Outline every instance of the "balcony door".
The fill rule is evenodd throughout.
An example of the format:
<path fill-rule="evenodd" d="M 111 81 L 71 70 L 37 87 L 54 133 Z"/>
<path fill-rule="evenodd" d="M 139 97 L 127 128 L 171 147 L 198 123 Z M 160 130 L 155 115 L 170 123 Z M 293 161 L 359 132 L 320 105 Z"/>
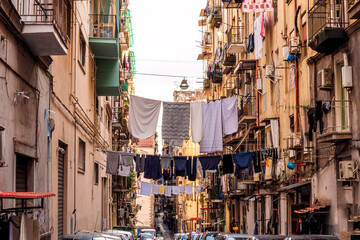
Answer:
<path fill-rule="evenodd" d="M 337 65 L 336 63 L 335 80 L 335 100 L 336 98 L 335 107 L 335 129 L 332 130 L 335 131 L 350 131 L 349 126 L 349 98 L 347 90 L 343 87 L 342 80 L 342 73 L 341 68 L 343 67 L 343 63 L 338 63 Z"/>

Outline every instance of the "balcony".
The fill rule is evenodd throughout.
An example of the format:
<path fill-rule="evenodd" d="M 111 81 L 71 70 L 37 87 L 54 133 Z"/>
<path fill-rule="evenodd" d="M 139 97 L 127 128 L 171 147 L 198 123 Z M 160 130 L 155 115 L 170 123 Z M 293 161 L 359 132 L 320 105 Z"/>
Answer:
<path fill-rule="evenodd" d="M 349 0 L 348 5 L 348 10 L 349 18 L 352 19 L 360 19 L 360 0 Z"/>
<path fill-rule="evenodd" d="M 99 59 L 117 59 L 119 54 L 118 37 L 116 19 L 116 15 L 106 14 L 90 14 L 90 36 L 89 43 L 95 55 L 95 58 Z"/>
<path fill-rule="evenodd" d="M 218 64 L 214 64 L 216 65 L 213 65 L 212 73 L 212 77 L 211 79 L 212 83 L 221 83 L 222 81 L 222 69 L 220 65 Z"/>
<path fill-rule="evenodd" d="M 256 98 L 254 97 L 245 97 L 247 98 L 243 98 L 240 102 L 240 108 L 238 112 L 239 116 L 239 125 L 242 124 L 246 124 L 255 123 L 256 121 Z"/>
<path fill-rule="evenodd" d="M 229 48 L 228 45 L 226 45 L 224 51 L 224 56 L 223 65 L 225 66 L 229 66 L 233 67 L 236 63 L 236 55 L 232 53 L 229 53 L 228 48 Z"/>
<path fill-rule="evenodd" d="M 96 62 L 97 68 L 96 79 L 97 77 L 96 83 L 97 96 L 120 96 L 121 91 L 120 88 L 120 79 L 119 60 L 103 59 L 97 59 Z"/>
<path fill-rule="evenodd" d="M 215 28 L 219 28 L 222 22 L 222 16 L 221 7 L 217 6 L 214 6 L 212 9 L 212 11 L 210 17 L 210 24 Z"/>
<path fill-rule="evenodd" d="M 51 0 L 44 2 L 40 0 L 23 0 L 18 2 L 16 7 L 24 24 L 22 31 L 22 36 L 37 56 L 67 55 L 67 51 L 66 40 L 69 33 L 69 20 L 70 4 L 68 4 L 64 1 L 56 0 Z"/>
<path fill-rule="evenodd" d="M 202 43 L 203 49 L 204 52 L 208 52 L 212 51 L 213 43 L 213 37 L 212 32 L 205 32 Z"/>
<path fill-rule="evenodd" d="M 324 129 L 322 134 L 320 133 L 317 137 L 317 141 L 321 143 L 337 143 L 347 141 L 352 139 L 352 135 L 350 126 L 349 122 L 350 122 L 349 116 L 350 112 L 350 107 L 349 109 L 350 102 L 346 100 L 333 100 L 331 103 L 332 110 L 328 114 L 324 114 Z"/>
<path fill-rule="evenodd" d="M 345 31 L 345 21 L 344 4 L 330 4 L 328 0 L 318 0 L 314 5 L 309 11 L 309 46 L 314 50 L 321 53 L 330 54 L 349 39 Z"/>
<path fill-rule="evenodd" d="M 242 4 L 242 0 L 222 0 L 223 4 L 223 8 L 240 8 Z"/>
<path fill-rule="evenodd" d="M 211 86 L 210 81 L 209 79 L 204 79 L 203 84 L 203 89 L 205 90 L 209 90 Z"/>
<path fill-rule="evenodd" d="M 119 38 L 120 46 L 121 50 L 128 50 L 129 48 L 129 40 L 128 33 L 126 32 L 120 32 L 120 40 Z"/>
<path fill-rule="evenodd" d="M 228 53 L 241 53 L 245 52 L 246 48 L 245 39 L 245 29 L 244 27 L 236 26 L 232 26 L 227 34 L 228 38 L 228 44 L 229 46 L 227 50 Z"/>

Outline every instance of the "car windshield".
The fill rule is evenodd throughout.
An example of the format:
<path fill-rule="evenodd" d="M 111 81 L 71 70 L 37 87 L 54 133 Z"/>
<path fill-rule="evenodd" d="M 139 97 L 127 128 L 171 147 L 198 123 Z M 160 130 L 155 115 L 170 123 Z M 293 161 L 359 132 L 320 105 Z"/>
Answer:
<path fill-rule="evenodd" d="M 144 231 L 141 233 L 151 235 L 152 238 L 154 235 L 154 231 Z"/>

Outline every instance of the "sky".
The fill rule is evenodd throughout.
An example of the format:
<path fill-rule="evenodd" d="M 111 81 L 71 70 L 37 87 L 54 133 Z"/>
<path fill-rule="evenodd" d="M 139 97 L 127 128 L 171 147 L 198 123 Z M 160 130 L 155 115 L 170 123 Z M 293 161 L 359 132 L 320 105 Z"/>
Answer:
<path fill-rule="evenodd" d="M 131 50 L 135 52 L 136 66 L 137 73 L 134 78 L 135 95 L 165 101 L 173 101 L 173 90 L 180 90 L 179 86 L 182 78 L 151 76 L 143 75 L 140 73 L 149 74 L 154 74 L 184 76 L 189 80 L 191 90 L 202 87 L 203 67 L 202 61 L 197 61 L 198 54 L 202 51 L 201 46 L 201 29 L 198 25 L 200 10 L 206 6 L 206 0 L 183 0 L 179 1 L 171 0 L 131 0 L 129 7 L 131 11 L 134 43 Z"/>

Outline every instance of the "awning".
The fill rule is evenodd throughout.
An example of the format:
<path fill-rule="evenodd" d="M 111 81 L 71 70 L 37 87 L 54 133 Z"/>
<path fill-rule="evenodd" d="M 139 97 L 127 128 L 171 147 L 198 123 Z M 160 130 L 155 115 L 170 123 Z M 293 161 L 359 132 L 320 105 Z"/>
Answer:
<path fill-rule="evenodd" d="M 37 199 L 42 198 L 55 196 L 55 194 L 53 193 L 44 193 L 26 192 L 0 192 L 0 198 L 4 198 L 21 199 Z"/>
<path fill-rule="evenodd" d="M 219 221 L 214 223 L 212 224 L 215 225 L 216 225 L 221 223 L 225 221 L 225 219 L 223 219 Z"/>
<path fill-rule="evenodd" d="M 298 214 L 302 214 L 310 212 L 316 212 L 316 210 L 324 209 L 325 208 L 329 206 L 327 205 L 312 205 L 303 209 L 295 210 L 293 211 Z"/>
<path fill-rule="evenodd" d="M 310 181 L 304 181 L 306 182 L 301 182 L 293 184 L 283 187 L 282 187 L 277 190 L 278 192 L 285 191 L 300 187 L 311 183 Z"/>

